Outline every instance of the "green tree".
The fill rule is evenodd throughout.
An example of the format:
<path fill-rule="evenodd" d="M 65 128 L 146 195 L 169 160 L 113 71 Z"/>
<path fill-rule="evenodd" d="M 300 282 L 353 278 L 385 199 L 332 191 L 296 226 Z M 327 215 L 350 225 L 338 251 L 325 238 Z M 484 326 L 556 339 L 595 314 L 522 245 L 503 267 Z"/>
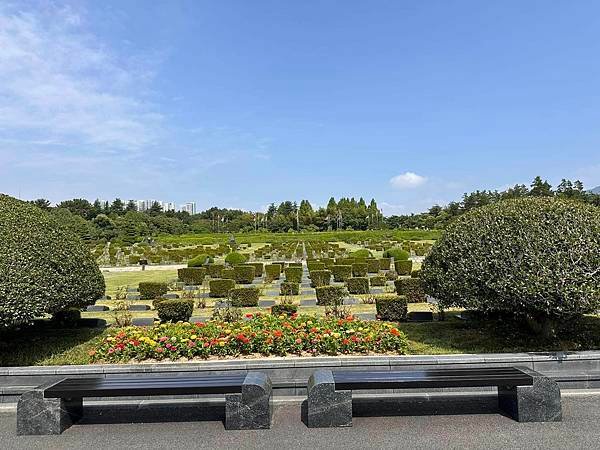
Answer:
<path fill-rule="evenodd" d="M 546 180 L 542 180 L 541 176 L 536 176 L 534 180 L 532 181 L 530 190 L 529 195 L 535 197 L 549 197 L 553 196 L 552 187 Z"/>

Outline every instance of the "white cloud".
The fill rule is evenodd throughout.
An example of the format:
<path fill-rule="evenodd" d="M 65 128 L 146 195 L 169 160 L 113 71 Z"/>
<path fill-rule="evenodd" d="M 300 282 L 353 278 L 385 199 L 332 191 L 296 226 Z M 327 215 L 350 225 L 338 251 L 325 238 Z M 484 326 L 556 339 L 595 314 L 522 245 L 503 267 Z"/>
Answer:
<path fill-rule="evenodd" d="M 0 123 L 2 134 L 18 138 L 25 132 L 30 140 L 58 140 L 66 143 L 86 146 L 103 146 L 133 151 L 155 142 L 158 138 L 162 116 L 153 111 L 139 93 L 141 85 L 148 79 L 148 70 L 132 69 L 129 63 L 120 59 L 84 30 L 84 21 L 73 9 L 59 8 L 49 5 L 36 10 L 24 11 L 14 7 L 0 6 Z"/>
<path fill-rule="evenodd" d="M 427 182 L 427 178 L 423 176 L 418 175 L 412 172 L 406 172 L 390 179 L 390 184 L 394 187 L 400 189 L 412 189 L 421 186 Z"/>

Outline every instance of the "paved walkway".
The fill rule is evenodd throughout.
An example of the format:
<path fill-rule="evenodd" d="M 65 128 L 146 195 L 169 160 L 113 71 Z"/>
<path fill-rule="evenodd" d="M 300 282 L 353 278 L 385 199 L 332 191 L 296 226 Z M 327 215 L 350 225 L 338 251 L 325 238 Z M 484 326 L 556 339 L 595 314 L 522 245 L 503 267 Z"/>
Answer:
<path fill-rule="evenodd" d="M 223 405 L 204 407 L 200 413 L 197 406 L 154 406 L 151 410 L 99 409 L 90 405 L 82 424 L 73 426 L 60 436 L 15 437 L 15 413 L 0 411 L 0 448 L 7 449 L 170 449 L 176 448 L 241 449 L 343 449 L 455 448 L 460 449 L 568 449 L 579 448 L 594 449 L 600 447 L 600 396 L 563 397 L 564 420 L 560 423 L 521 424 L 497 413 L 490 399 L 465 401 L 451 410 L 443 404 L 413 405 L 398 409 L 394 404 L 358 405 L 352 428 L 338 429 L 308 429 L 301 421 L 300 406 L 287 404 L 276 406 L 272 430 L 259 431 L 225 431 L 221 421 Z M 429 415 L 440 410 L 448 415 Z"/>

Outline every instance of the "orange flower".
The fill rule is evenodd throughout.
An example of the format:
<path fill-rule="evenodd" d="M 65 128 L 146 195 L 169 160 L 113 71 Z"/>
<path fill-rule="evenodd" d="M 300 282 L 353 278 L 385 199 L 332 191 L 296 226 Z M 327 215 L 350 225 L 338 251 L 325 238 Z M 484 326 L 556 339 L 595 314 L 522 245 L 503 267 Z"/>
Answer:
<path fill-rule="evenodd" d="M 390 333 L 396 336 L 399 336 L 400 335 L 400 331 L 396 328 L 392 328 L 390 331 Z"/>

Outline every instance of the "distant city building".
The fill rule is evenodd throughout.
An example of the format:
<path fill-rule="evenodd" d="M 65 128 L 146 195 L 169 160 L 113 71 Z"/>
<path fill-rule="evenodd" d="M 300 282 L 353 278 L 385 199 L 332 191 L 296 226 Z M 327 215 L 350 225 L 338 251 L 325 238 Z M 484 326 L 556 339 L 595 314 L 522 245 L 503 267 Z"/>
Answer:
<path fill-rule="evenodd" d="M 196 203 L 194 202 L 188 202 L 183 205 L 181 205 L 180 210 L 180 211 L 184 212 L 188 212 L 191 216 L 192 215 L 196 214 Z"/>
<path fill-rule="evenodd" d="M 175 211 L 176 209 L 175 203 L 173 202 L 162 202 L 160 203 L 163 211 Z"/>

